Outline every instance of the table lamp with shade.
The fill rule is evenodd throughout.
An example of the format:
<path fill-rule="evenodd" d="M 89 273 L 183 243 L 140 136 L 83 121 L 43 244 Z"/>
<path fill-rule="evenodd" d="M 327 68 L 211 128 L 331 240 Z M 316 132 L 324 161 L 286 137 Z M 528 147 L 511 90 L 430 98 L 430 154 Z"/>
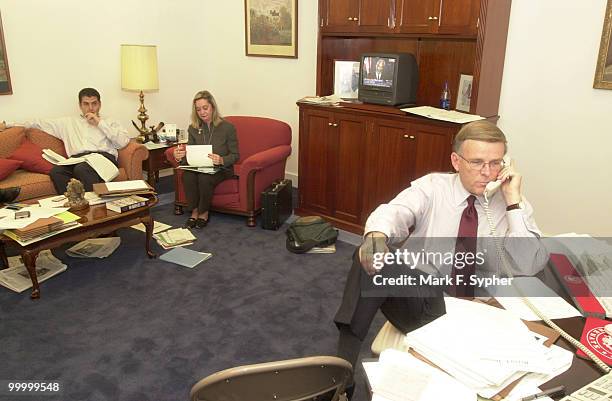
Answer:
<path fill-rule="evenodd" d="M 159 87 L 157 61 L 157 48 L 153 45 L 121 45 L 121 85 L 123 90 L 132 91 L 139 91 L 140 106 L 138 110 L 139 113 L 137 117 L 141 124 L 139 127 L 132 119 L 133 124 L 140 133 L 139 140 L 145 142 L 155 137 L 156 132 L 164 125 L 161 123 L 156 127 L 146 128 L 146 121 L 150 118 L 146 115 L 147 110 L 144 105 L 144 92 L 157 91 Z"/>

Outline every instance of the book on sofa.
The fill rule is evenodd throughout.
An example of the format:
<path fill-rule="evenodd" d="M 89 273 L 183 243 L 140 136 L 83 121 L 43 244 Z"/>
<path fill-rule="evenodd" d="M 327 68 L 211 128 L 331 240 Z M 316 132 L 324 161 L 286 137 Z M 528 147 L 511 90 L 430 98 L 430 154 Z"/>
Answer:
<path fill-rule="evenodd" d="M 110 160 L 98 153 L 92 153 L 80 157 L 66 158 L 50 149 L 43 149 L 42 153 L 42 157 L 46 160 L 55 165 L 71 165 L 84 162 L 88 163 L 105 182 L 113 181 L 119 174 L 119 170 Z"/>

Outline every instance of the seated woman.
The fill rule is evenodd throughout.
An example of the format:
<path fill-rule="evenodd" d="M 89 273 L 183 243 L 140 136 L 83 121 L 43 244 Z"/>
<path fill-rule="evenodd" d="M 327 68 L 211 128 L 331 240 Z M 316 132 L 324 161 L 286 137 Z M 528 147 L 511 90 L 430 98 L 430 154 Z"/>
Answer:
<path fill-rule="evenodd" d="M 207 225 L 209 217 L 209 211 L 215 187 L 224 180 L 233 176 L 233 165 L 239 158 L 239 153 L 235 127 L 230 123 L 223 119 L 218 110 L 217 104 L 212 94 L 207 91 L 201 91 L 195 94 L 193 101 L 191 123 L 188 129 L 188 145 L 212 145 L 212 153 L 208 155 L 214 165 L 222 168 L 214 174 L 200 173 L 186 170 L 183 174 L 183 183 L 188 206 L 192 210 L 191 216 L 184 225 L 188 228 L 202 228 Z M 175 159 L 182 164 L 186 164 L 186 148 L 178 146 L 174 151 Z"/>

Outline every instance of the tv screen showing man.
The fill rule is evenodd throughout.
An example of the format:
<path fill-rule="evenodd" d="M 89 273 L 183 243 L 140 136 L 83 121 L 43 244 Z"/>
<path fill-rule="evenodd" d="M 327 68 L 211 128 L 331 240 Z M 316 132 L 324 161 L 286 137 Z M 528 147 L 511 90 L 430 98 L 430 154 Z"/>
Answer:
<path fill-rule="evenodd" d="M 395 58 L 377 57 L 364 57 L 363 84 L 371 86 L 388 88 L 392 87 L 393 83 L 395 62 Z"/>

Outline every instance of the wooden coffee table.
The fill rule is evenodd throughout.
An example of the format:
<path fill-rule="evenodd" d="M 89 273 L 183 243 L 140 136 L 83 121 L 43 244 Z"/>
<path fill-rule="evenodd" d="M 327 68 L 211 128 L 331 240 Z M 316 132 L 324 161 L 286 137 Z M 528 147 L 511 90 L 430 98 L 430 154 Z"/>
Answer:
<path fill-rule="evenodd" d="M 158 256 L 150 250 L 150 243 L 153 232 L 153 226 L 154 222 L 150 214 L 151 207 L 158 203 L 157 197 L 153 196 L 149 200 L 146 206 L 122 213 L 118 213 L 108 210 L 105 204 L 92 206 L 87 209 L 73 213 L 81 216 L 79 222 L 83 225 L 26 246 L 22 246 L 13 240 L 0 234 L 0 257 L 5 267 L 9 267 L 5 251 L 5 245 L 17 247 L 30 276 L 33 286 L 30 299 L 40 299 L 40 289 L 36 274 L 35 265 L 38 254 L 43 250 L 56 248 L 66 243 L 80 241 L 111 233 L 120 228 L 129 227 L 136 224 L 142 223 L 146 226 L 145 248 L 149 258 L 154 258 Z"/>

